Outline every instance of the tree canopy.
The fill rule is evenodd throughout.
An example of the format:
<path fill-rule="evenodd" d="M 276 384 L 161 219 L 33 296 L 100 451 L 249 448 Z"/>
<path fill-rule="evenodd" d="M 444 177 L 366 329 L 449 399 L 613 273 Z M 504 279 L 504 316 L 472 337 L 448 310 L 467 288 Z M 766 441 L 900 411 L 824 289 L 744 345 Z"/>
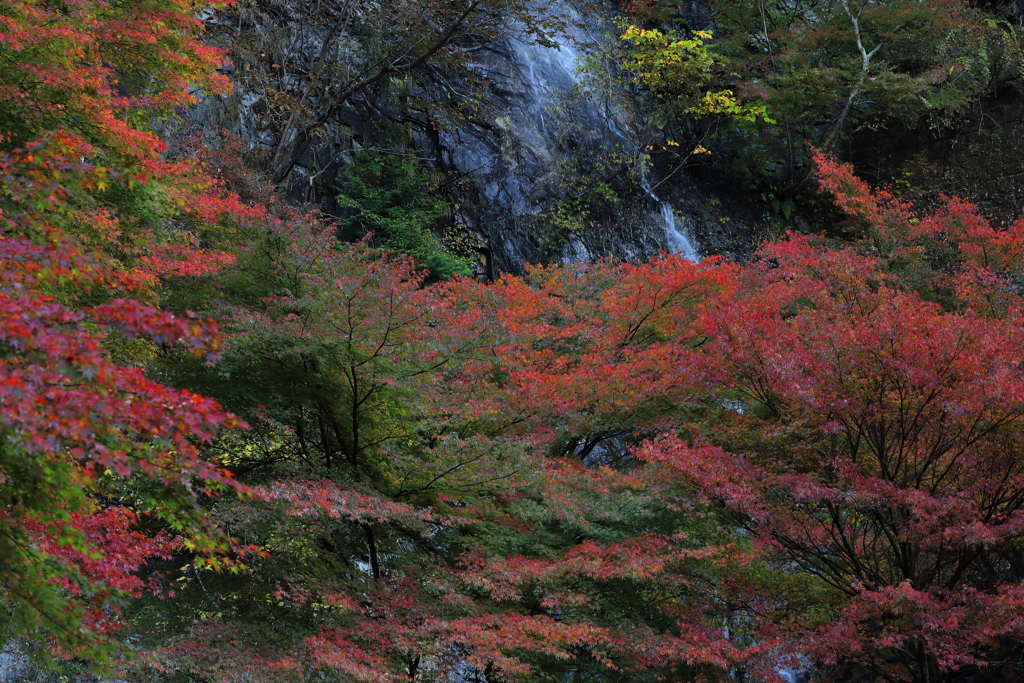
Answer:
<path fill-rule="evenodd" d="M 264 175 L 246 165 L 244 146 L 225 132 L 205 131 L 172 156 L 158 134 L 164 117 L 226 88 L 225 55 L 200 40 L 204 7 L 187 1 L 14 0 L 0 9 L 0 410 L 0 606 L 5 639 L 28 638 L 58 660 L 109 666 L 138 680 L 255 681 L 630 680 L 774 680 L 785 667 L 805 667 L 833 681 L 1015 681 L 1023 652 L 1024 304 L 1021 292 L 1024 219 L 998 229 L 957 197 L 921 209 L 863 181 L 826 151 L 812 150 L 816 184 L 842 217 L 842 238 L 792 233 L 762 244 L 746 262 L 712 256 L 698 264 L 668 253 L 650 261 L 541 265 L 485 283 L 436 267 L 409 246 L 438 206 L 407 187 L 376 187 L 373 174 L 350 181 L 351 219 L 385 224 L 393 251 L 339 239 L 339 219 L 287 204 L 271 184 L 320 116 L 378 73 L 404 73 L 444 50 L 471 19 L 492 27 L 492 3 L 428 3 L 418 16 L 399 2 L 387 10 L 404 20 L 374 66 L 318 59 L 285 104 L 289 132 Z M 682 37 L 651 29 L 626 29 L 639 80 L 693 114 L 764 123 L 800 87 L 780 84 L 813 73 L 835 87 L 822 95 L 839 113 L 820 131 L 830 143 L 863 103 L 946 96 L 975 17 L 938 16 L 954 5 L 842 4 L 835 6 L 724 7 L 722 24 L 749 40 L 757 8 L 769 57 L 789 64 L 768 73 L 765 105 L 743 104 L 732 91 L 682 87 L 680 72 L 712 85 L 725 58 L 708 52 L 705 33 Z M 324 15 L 346 25 L 371 19 L 347 4 Z M 312 102 L 308 93 L 326 82 L 330 62 L 329 97 Z"/>

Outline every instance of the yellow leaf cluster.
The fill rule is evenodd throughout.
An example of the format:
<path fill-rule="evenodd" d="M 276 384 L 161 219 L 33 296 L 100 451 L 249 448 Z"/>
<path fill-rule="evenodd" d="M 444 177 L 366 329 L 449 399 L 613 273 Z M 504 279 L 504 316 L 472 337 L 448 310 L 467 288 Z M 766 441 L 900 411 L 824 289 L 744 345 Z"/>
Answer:
<path fill-rule="evenodd" d="M 713 38 L 710 31 L 693 31 L 687 39 L 654 29 L 648 29 L 626 24 L 620 38 L 631 44 L 625 66 L 634 72 L 635 81 L 650 88 L 658 97 L 676 99 L 685 113 L 698 117 L 723 116 L 738 121 L 753 122 L 759 118 L 769 123 L 775 123 L 767 118 L 765 105 L 740 102 L 731 89 L 713 89 L 714 74 L 713 69 L 720 59 L 708 50 L 706 44 Z"/>

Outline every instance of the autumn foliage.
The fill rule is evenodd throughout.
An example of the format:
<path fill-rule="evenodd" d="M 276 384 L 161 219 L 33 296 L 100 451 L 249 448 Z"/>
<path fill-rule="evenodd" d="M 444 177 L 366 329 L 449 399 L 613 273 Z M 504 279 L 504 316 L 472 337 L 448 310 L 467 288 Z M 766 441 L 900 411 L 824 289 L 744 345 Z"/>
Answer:
<path fill-rule="evenodd" d="M 270 553 L 249 578 L 223 581 L 216 590 L 223 609 L 252 617 L 207 619 L 159 653 L 162 670 L 214 671 L 226 681 L 266 675 L 292 679 L 333 670 L 356 680 L 430 680 L 468 669 L 495 679 L 544 675 L 724 677 L 733 671 L 770 679 L 781 665 L 810 664 L 840 679 L 871 670 L 891 680 L 930 680 L 998 669 L 1019 651 L 1016 552 L 1024 490 L 1019 456 L 1022 405 L 1015 227 L 996 231 L 958 199 L 925 217 L 884 191 L 872 191 L 843 166 L 821 155 L 820 182 L 851 215 L 847 244 L 791 234 L 743 265 L 712 259 L 698 265 L 670 255 L 649 263 L 546 267 L 488 284 L 459 279 L 425 287 L 407 260 L 385 258 L 362 245 L 333 246 L 329 234 L 293 225 L 239 252 L 240 271 L 223 277 L 209 300 L 225 332 L 224 359 L 205 374 L 186 369 L 181 380 L 222 400 L 255 427 L 232 444 L 238 471 L 258 484 L 259 502 L 219 505 L 217 515 L 233 533 L 250 534 Z M 294 623 L 305 635 L 268 645 L 261 634 L 275 622 Z M 241 670 L 226 644 L 260 656 Z"/>
<path fill-rule="evenodd" d="M 0 437 L 0 487 L 4 510 L 0 514 L 0 598 L 11 635 L 48 636 L 49 642 L 77 653 L 107 656 L 106 642 L 121 629 L 120 609 L 146 586 L 136 573 L 146 562 L 188 547 L 210 550 L 219 544 L 215 529 L 194 504 L 203 491 L 238 488 L 232 479 L 199 451 L 221 428 L 240 424 L 213 401 L 148 379 L 142 362 L 160 348 L 181 347 L 202 357 L 215 353 L 220 340 L 214 322 L 160 311 L 156 285 L 169 267 L 151 268 L 141 253 L 171 253 L 177 261 L 208 262 L 205 251 L 193 249 L 183 254 L 159 223 L 138 216 L 144 194 L 168 208 L 161 220 L 193 220 L 200 212 L 175 201 L 199 196 L 223 203 L 215 182 L 188 169 L 172 168 L 156 156 L 165 145 L 132 121 L 192 101 L 186 85 L 220 83 L 211 69 L 217 57 L 194 38 L 197 26 L 188 3 L 12 3 L 0 7 L 0 50 L 5 66 L 0 79 L 0 175 L 4 179 L 0 197 Z M 154 534 L 142 531 L 150 517 L 163 520 L 164 530 Z"/>
<path fill-rule="evenodd" d="M 191 3 L 17 2 L 0 8 L 4 134 L 0 164 L 0 602 L 12 635 L 34 635 L 60 655 L 102 658 L 131 642 L 137 676 L 217 680 L 435 681 L 481 676 L 489 680 L 772 680 L 783 666 L 804 666 L 837 680 L 937 681 L 1010 675 L 1022 653 L 1021 535 L 1024 531 L 1024 387 L 1020 257 L 1024 223 L 997 230 L 958 198 L 924 215 L 883 189 L 873 190 L 829 156 L 817 155 L 818 182 L 848 216 L 845 242 L 794 234 L 765 245 L 746 264 L 711 258 L 698 265 L 668 254 L 648 262 L 539 267 L 488 284 L 459 278 L 428 285 L 408 258 L 338 241 L 328 220 L 289 206 L 242 163 L 238 141 L 211 132 L 173 160 L 146 121 L 224 83 L 213 71 L 220 57 L 199 42 Z"/>

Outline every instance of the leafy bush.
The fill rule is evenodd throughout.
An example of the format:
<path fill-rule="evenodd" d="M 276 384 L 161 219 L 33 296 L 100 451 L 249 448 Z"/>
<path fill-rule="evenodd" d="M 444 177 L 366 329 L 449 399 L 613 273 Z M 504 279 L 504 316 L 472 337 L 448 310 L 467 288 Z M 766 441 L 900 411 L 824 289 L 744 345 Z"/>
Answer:
<path fill-rule="evenodd" d="M 430 191 L 437 175 L 417 166 L 407 157 L 376 152 L 361 152 L 340 182 L 338 201 L 341 211 L 340 239 L 354 240 L 371 233 L 374 246 L 412 257 L 418 265 L 427 269 L 433 277 L 444 279 L 457 274 L 472 275 L 472 263 L 468 254 L 457 254 L 447 248 L 435 232 L 451 214 L 451 206 Z"/>

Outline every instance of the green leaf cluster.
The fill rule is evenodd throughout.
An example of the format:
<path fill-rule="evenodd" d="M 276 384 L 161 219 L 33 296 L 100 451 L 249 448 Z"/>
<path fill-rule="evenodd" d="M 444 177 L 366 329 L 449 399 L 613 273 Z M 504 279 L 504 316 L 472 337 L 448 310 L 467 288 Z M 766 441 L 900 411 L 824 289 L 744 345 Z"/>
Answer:
<path fill-rule="evenodd" d="M 337 198 L 341 219 L 339 238 L 350 240 L 372 235 L 372 244 L 384 250 L 410 256 L 434 278 L 443 279 L 457 274 L 472 276 L 472 262 L 467 253 L 455 253 L 438 236 L 445 222 L 451 220 L 452 207 L 433 190 L 439 183 L 440 175 L 415 165 L 413 160 L 401 152 L 392 153 L 365 151 L 359 152 L 340 180 Z"/>

